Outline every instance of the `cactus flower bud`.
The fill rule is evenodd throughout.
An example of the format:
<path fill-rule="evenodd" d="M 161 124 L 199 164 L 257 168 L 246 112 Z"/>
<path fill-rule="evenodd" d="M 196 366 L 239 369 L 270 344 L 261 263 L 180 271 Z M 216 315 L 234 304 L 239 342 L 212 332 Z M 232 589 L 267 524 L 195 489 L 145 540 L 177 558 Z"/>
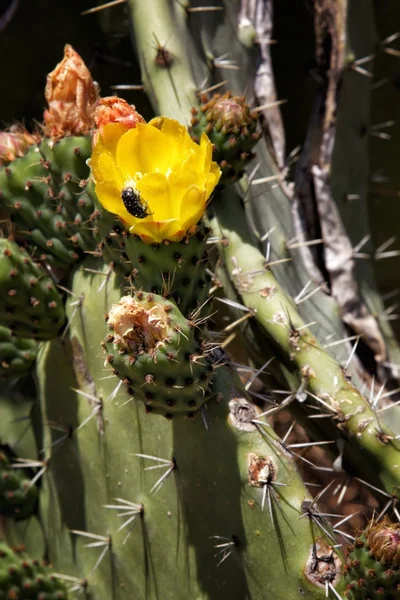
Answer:
<path fill-rule="evenodd" d="M 383 564 L 397 567 L 400 566 L 400 524 L 391 522 L 387 517 L 384 520 L 371 526 L 367 534 L 367 540 L 370 551 L 372 553 L 376 560 Z"/>
<path fill-rule="evenodd" d="M 200 109 L 192 108 L 191 134 L 194 141 L 198 140 L 204 131 L 214 145 L 213 157 L 222 169 L 222 178 L 221 183 L 225 184 L 236 180 L 241 176 L 246 165 L 253 157 L 252 149 L 261 136 L 261 132 L 257 131 L 258 113 L 251 110 L 244 97 L 234 96 L 229 92 L 223 95 L 215 94 L 210 100 L 206 95 L 201 98 L 202 102 Z"/>
<path fill-rule="evenodd" d="M 23 156 L 28 147 L 39 142 L 41 137 L 35 133 L 32 134 L 25 130 L 23 126 L 15 125 L 4 131 L 0 131 L 0 166 L 6 165 L 14 160 L 15 158 Z"/>
<path fill-rule="evenodd" d="M 95 145 L 97 141 L 99 133 L 104 126 L 110 123 L 119 123 L 127 129 L 134 129 L 138 123 L 145 123 L 145 119 L 137 112 L 134 105 L 130 105 L 123 99 L 115 96 L 100 98 L 94 114 L 94 119 L 96 127 L 93 138 L 93 144 Z"/>
<path fill-rule="evenodd" d="M 98 86 L 93 80 L 89 71 L 79 54 L 69 44 L 64 47 L 64 58 L 48 76 L 45 91 L 45 96 L 49 106 L 44 113 L 45 134 L 55 140 L 70 135 L 87 135 L 94 126 L 94 112 L 99 96 Z"/>

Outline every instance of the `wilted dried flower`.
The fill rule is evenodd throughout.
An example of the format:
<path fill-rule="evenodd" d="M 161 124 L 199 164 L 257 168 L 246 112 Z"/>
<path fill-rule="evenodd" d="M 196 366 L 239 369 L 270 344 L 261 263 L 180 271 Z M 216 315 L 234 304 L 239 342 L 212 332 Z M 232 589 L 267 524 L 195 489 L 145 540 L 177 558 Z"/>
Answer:
<path fill-rule="evenodd" d="M 69 44 L 64 47 L 64 58 L 48 76 L 45 91 L 45 96 L 50 108 L 44 111 L 45 134 L 53 139 L 58 139 L 70 135 L 87 135 L 94 126 L 94 111 L 99 98 L 98 86 L 93 80 L 89 71 L 79 54 Z"/>

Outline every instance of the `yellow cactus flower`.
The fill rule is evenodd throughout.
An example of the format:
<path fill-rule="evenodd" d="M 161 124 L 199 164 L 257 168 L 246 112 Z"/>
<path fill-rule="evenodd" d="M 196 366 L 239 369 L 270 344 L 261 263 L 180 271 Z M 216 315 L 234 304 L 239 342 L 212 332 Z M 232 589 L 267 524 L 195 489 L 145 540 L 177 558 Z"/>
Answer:
<path fill-rule="evenodd" d="M 179 241 L 187 234 L 194 233 L 198 222 L 204 214 L 207 203 L 221 175 L 218 165 L 211 160 L 212 144 L 204 133 L 199 144 L 193 142 L 186 128 L 177 121 L 163 117 L 158 117 L 147 123 L 138 123 L 136 127 L 128 130 L 122 123 L 111 123 L 101 127 L 95 141 L 91 161 L 91 168 L 98 199 L 107 210 L 120 216 L 132 233 L 137 234 L 145 243 L 159 243 L 165 240 Z"/>

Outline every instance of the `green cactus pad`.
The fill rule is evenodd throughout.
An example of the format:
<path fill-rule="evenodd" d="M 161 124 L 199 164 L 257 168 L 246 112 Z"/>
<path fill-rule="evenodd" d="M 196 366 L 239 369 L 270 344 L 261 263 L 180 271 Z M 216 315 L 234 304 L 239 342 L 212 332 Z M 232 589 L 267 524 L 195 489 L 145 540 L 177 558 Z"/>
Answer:
<path fill-rule="evenodd" d="M 0 326 L 0 377 L 12 377 L 27 372 L 35 361 L 37 354 L 38 345 L 34 340 L 13 335 L 9 328 L 4 326 Z"/>
<path fill-rule="evenodd" d="M 133 296 L 124 296 L 118 304 L 114 304 L 106 317 L 109 332 L 103 345 L 107 353 L 106 362 L 111 365 L 116 375 L 123 380 L 134 397 L 140 399 L 145 403 L 146 411 L 163 415 L 168 418 L 178 415 L 193 417 L 195 412 L 210 396 L 209 384 L 213 370 L 206 357 L 207 347 L 205 343 L 197 339 L 194 323 L 185 319 L 174 303 L 153 294 L 138 292 Z"/>
<path fill-rule="evenodd" d="M 36 487 L 30 483 L 31 479 L 33 475 L 26 469 L 12 467 L 12 463 L 15 462 L 14 454 L 7 445 L 0 444 L 0 516 L 12 517 L 17 520 L 27 519 L 36 511 L 38 495 L 38 491 Z"/>
<path fill-rule="evenodd" d="M 93 203 L 85 189 L 86 180 L 89 175 L 89 167 L 85 164 L 91 153 L 91 136 L 70 137 L 54 142 L 44 139 L 39 146 L 32 145 L 23 157 L 17 158 L 7 166 L 0 169 L 0 204 L 7 210 L 14 225 L 18 239 L 36 251 L 35 255 L 46 259 L 50 265 L 65 268 L 79 260 L 83 252 L 94 250 L 96 243 L 90 219 L 93 212 Z"/>
<path fill-rule="evenodd" d="M 64 321 L 65 316 L 62 299 L 55 286 L 54 282 L 48 277 L 43 269 L 31 259 L 27 252 L 14 242 L 4 239 L 0 239 L 0 323 L 7 325 L 18 336 L 40 339 L 51 339 L 57 335 Z"/>
<path fill-rule="evenodd" d="M 251 110 L 243 97 L 236 97 L 229 92 L 223 95 L 215 94 L 210 100 L 206 94 L 201 98 L 202 102 L 199 110 L 192 108 L 191 135 L 197 142 L 205 132 L 214 145 L 213 158 L 219 165 L 222 171 L 222 177 L 219 185 L 226 184 L 239 178 L 242 174 L 246 165 L 253 157 L 252 150 L 262 134 L 256 131 L 258 120 L 258 113 Z"/>
<path fill-rule="evenodd" d="M 211 277 L 206 271 L 208 262 L 205 248 L 206 240 L 206 232 L 200 228 L 195 235 L 184 239 L 180 242 L 167 242 L 151 245 L 146 244 L 136 236 L 128 234 L 123 241 L 123 257 L 127 258 L 131 266 L 130 282 L 137 289 L 144 289 L 174 300 L 182 313 L 186 316 L 204 304 L 208 297 L 210 286 Z"/>
<path fill-rule="evenodd" d="M 0 600 L 67 600 L 69 597 L 65 586 L 60 580 L 53 576 L 49 568 L 35 560 L 31 560 L 24 552 L 24 547 L 18 547 L 13 550 L 3 543 L 0 543 Z"/>
<path fill-rule="evenodd" d="M 386 517 L 383 521 L 376 523 L 372 522 L 362 534 L 356 538 L 354 544 L 348 550 L 345 579 L 347 584 L 347 589 L 343 594 L 351 600 L 400 600 L 400 524 L 392 522 Z"/>

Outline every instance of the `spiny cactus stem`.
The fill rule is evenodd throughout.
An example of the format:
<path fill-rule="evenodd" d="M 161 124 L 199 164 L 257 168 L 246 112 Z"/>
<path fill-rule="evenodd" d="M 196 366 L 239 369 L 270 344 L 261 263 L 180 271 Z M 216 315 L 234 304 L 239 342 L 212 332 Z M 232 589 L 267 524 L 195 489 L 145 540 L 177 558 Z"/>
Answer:
<path fill-rule="evenodd" d="M 185 114 L 189 120 L 191 107 L 196 104 L 196 90 L 191 71 L 187 47 L 190 44 L 185 24 L 187 12 L 184 6 L 177 2 L 169 2 L 165 0 L 161 0 L 149 10 L 149 6 L 144 2 L 136 0 L 129 0 L 128 4 L 134 31 L 136 46 L 139 50 L 139 57 L 144 87 L 154 107 L 164 115 L 179 119 Z"/>
<path fill-rule="evenodd" d="M 261 252 L 251 244 L 239 199 L 233 194 L 226 193 L 214 201 L 214 216 L 211 222 L 213 234 L 221 238 L 220 250 L 232 282 L 244 305 L 253 311 L 255 319 L 268 338 L 276 344 L 288 363 L 296 367 L 299 382 L 305 382 L 310 401 L 316 400 L 320 410 L 329 412 L 338 430 L 356 447 L 362 450 L 365 471 L 369 478 L 376 476 L 387 493 L 400 498 L 400 450 L 392 432 L 381 424 L 368 402 L 355 387 L 335 359 L 319 346 L 317 341 L 303 322 L 293 302 L 287 295 L 265 263 L 265 259 Z"/>

